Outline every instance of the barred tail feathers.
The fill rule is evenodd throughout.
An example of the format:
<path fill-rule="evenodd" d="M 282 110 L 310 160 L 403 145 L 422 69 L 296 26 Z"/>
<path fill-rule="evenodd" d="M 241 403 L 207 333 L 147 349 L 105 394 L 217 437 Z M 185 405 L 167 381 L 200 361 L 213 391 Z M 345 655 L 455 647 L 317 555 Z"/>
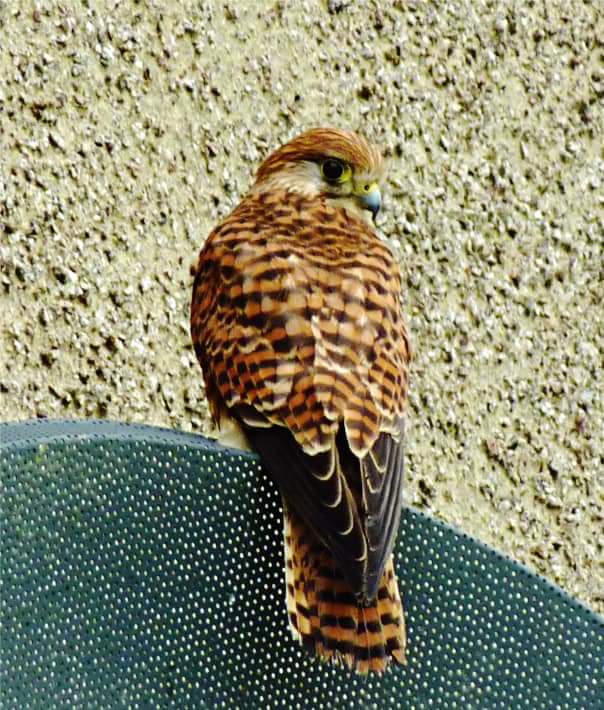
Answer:
<path fill-rule="evenodd" d="M 367 606 L 359 605 L 349 585 L 338 570 L 330 553 L 312 534 L 293 512 L 284 507 L 287 602 L 287 609 L 292 633 L 309 651 L 325 661 L 339 663 L 359 673 L 383 672 L 391 662 L 401 665 L 405 664 L 406 637 L 403 610 L 391 558 L 387 564 L 375 599 Z"/>

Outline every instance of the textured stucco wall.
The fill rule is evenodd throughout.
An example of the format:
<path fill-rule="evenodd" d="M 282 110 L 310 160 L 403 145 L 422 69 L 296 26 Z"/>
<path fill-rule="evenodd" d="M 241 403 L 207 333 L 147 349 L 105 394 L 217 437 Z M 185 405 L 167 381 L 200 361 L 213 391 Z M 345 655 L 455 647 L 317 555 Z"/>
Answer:
<path fill-rule="evenodd" d="M 187 336 L 191 265 L 210 227 L 238 201 L 260 159 L 290 136 L 313 125 L 351 126 L 381 144 L 391 158 L 381 228 L 400 257 L 406 306 L 415 349 L 409 417 L 407 501 L 457 525 L 544 574 L 599 611 L 604 610 L 604 392 L 604 5 L 577 0 L 420 2 L 273 1 L 269 2 L 10 2 L 0 2 L 0 281 L 0 416 L 4 421 L 32 417 L 108 417 L 204 431 L 208 424 L 200 376 Z"/>

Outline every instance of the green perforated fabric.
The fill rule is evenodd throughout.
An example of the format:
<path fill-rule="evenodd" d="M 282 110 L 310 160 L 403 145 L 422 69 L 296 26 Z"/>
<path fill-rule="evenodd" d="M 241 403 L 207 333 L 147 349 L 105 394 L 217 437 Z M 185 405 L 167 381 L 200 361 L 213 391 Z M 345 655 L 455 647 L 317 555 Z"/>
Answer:
<path fill-rule="evenodd" d="M 406 509 L 396 551 L 397 567 L 406 608 L 409 637 L 408 667 L 393 669 L 381 677 L 361 678 L 310 659 L 289 636 L 284 599 L 282 524 L 279 496 L 253 455 L 224 449 L 200 437 L 153 428 L 97 422 L 44 422 L 2 426 L 2 524 L 1 532 L 2 622 L 0 707 L 6 708 L 149 708 L 153 707 L 268 708 L 604 708 L 604 621 L 548 583 L 477 542 L 417 512 Z"/>

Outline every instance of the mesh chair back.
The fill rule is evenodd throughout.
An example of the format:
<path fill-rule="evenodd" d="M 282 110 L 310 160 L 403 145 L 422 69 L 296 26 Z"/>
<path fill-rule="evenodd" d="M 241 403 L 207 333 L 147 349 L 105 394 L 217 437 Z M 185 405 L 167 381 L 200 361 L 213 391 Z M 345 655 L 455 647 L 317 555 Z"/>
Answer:
<path fill-rule="evenodd" d="M 418 512 L 406 509 L 396 550 L 397 568 L 406 609 L 409 637 L 408 667 L 392 669 L 381 677 L 363 678 L 311 660 L 289 636 L 285 608 L 280 497 L 253 455 L 219 447 L 201 437 L 154 428 L 103 422 L 35 422 L 1 426 L 2 506 L 0 546 L 2 581 L 2 639 L 0 655 L 0 706 L 8 708 L 51 707 L 372 708 L 604 708 L 604 621 L 555 587 L 483 545 Z"/>

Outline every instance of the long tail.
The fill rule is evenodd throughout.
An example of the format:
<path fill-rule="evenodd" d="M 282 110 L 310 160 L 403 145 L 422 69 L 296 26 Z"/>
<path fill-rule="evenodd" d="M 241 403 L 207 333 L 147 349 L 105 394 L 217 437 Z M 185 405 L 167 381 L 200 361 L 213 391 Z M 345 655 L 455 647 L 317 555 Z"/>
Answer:
<path fill-rule="evenodd" d="M 401 665 L 405 664 L 406 637 L 403 610 L 391 558 L 387 564 L 375 599 L 367 606 L 360 606 L 350 587 L 337 568 L 331 555 L 292 511 L 284 505 L 287 607 L 292 633 L 310 652 L 327 661 L 341 664 L 362 674 L 385 671 L 391 661 Z"/>

